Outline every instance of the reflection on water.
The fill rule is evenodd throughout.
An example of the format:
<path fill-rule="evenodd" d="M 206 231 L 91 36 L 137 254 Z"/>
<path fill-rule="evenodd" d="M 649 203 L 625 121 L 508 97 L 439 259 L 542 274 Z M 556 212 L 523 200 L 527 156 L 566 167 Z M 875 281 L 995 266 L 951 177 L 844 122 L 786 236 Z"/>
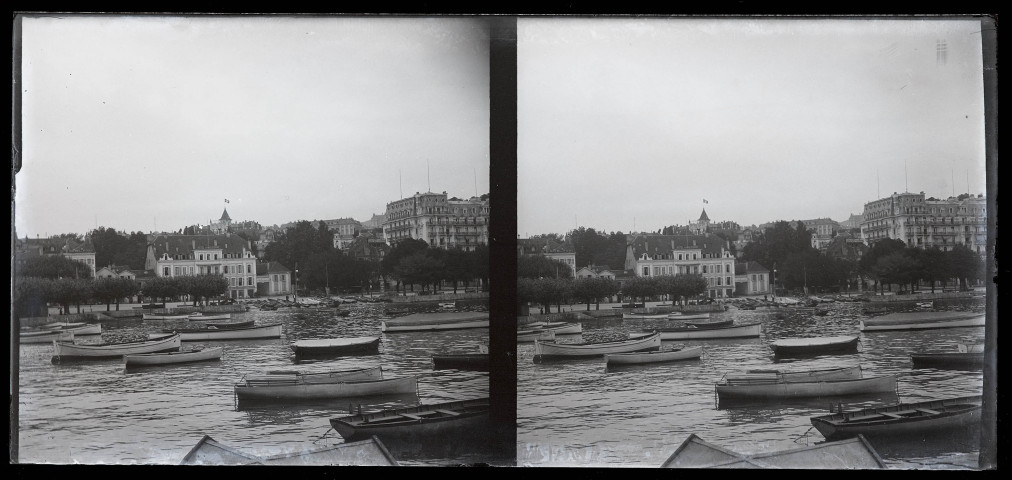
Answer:
<path fill-rule="evenodd" d="M 546 466 L 612 466 L 657 467 L 692 433 L 705 440 L 742 453 L 793 449 L 824 440 L 810 423 L 810 417 L 828 414 L 830 405 L 848 410 L 906 402 L 981 394 L 983 383 L 982 371 L 911 369 L 910 353 L 936 348 L 954 348 L 954 344 L 980 337 L 984 330 L 976 327 L 913 331 L 859 332 L 862 304 L 835 303 L 827 316 L 816 316 L 814 312 L 784 308 L 781 312 L 732 310 L 711 315 L 715 321 L 731 318 L 737 323 L 763 322 L 760 338 L 665 341 L 662 348 L 703 346 L 703 356 L 697 361 L 683 361 L 620 369 L 606 368 L 603 357 L 535 363 L 532 343 L 517 346 L 518 368 L 517 465 Z M 896 393 L 728 405 L 718 406 L 715 385 L 725 373 L 754 369 L 804 370 L 861 365 L 864 377 L 898 375 Z M 891 468 L 974 468 L 978 452 L 975 444 L 941 438 L 933 450 L 922 444 L 919 453 L 884 445 L 880 455 Z M 775 358 L 768 343 L 781 338 L 842 336 L 859 336 L 858 353 Z M 672 321 L 605 319 L 583 320 L 583 341 L 619 340 L 642 330 L 672 325 Z M 923 449 L 941 453 L 924 454 Z"/>
<path fill-rule="evenodd" d="M 419 404 L 418 396 L 414 394 L 397 394 L 392 395 L 349 397 L 325 401 L 299 402 L 295 404 L 286 404 L 282 402 L 257 402 L 251 405 L 244 403 L 239 410 L 245 413 L 250 427 L 265 425 L 296 424 L 301 422 L 305 418 L 315 418 L 321 415 L 326 415 L 330 418 L 358 414 L 356 413 L 415 406 Z"/>
<path fill-rule="evenodd" d="M 385 303 L 352 305 L 352 315 L 341 317 L 334 310 L 303 308 L 300 312 L 256 311 L 233 314 L 234 321 L 251 319 L 259 323 L 284 323 L 282 339 L 184 342 L 183 348 L 223 346 L 222 360 L 125 371 L 122 360 L 101 360 L 51 365 L 52 345 L 29 345 L 20 347 L 19 434 L 21 463 L 97 463 L 176 464 L 206 434 L 227 445 L 247 451 L 267 451 L 319 447 L 344 441 L 330 429 L 329 418 L 348 414 L 348 399 L 322 404 L 275 405 L 248 411 L 237 411 L 233 387 L 246 374 L 260 374 L 274 370 L 317 372 L 382 366 L 384 377 L 415 376 L 418 380 L 417 395 L 356 399 L 364 408 L 394 408 L 421 403 L 433 403 L 489 396 L 489 373 L 452 370 L 431 371 L 431 354 L 454 350 L 475 351 L 478 344 L 488 341 L 488 328 L 437 332 L 410 332 L 388 335 L 380 332 L 379 325 Z M 297 339 L 380 336 L 380 354 L 323 359 L 296 365 L 290 344 Z M 96 341 L 114 342 L 139 340 L 164 327 L 166 322 L 116 320 L 103 323 L 103 332 Z M 398 461 L 407 465 L 448 465 L 482 460 L 418 456 Z"/>

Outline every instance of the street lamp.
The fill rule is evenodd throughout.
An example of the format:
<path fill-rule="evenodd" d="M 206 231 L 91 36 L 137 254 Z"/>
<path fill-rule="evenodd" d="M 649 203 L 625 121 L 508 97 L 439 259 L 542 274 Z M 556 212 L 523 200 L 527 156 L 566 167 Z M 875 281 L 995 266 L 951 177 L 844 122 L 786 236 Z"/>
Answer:
<path fill-rule="evenodd" d="M 299 272 L 298 268 L 296 268 L 295 273 L 295 283 L 294 298 L 296 305 L 297 303 L 298 281 L 298 272 Z"/>

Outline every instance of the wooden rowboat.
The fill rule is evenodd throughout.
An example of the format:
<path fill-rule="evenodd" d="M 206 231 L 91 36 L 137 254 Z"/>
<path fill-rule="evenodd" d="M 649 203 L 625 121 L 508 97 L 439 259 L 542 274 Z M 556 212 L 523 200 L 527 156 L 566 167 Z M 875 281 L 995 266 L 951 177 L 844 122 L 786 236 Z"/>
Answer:
<path fill-rule="evenodd" d="M 642 364 L 666 362 L 682 360 L 692 360 L 701 358 L 703 346 L 697 346 L 688 348 L 679 348 L 661 351 L 636 353 L 609 354 L 605 356 L 606 366 Z"/>
<path fill-rule="evenodd" d="M 659 349 L 661 345 L 661 339 L 660 334 L 654 334 L 647 337 L 617 341 L 575 344 L 562 344 L 554 342 L 535 341 L 535 360 L 554 357 L 585 357 L 600 356 L 609 354 L 639 352 Z"/>
<path fill-rule="evenodd" d="M 432 355 L 433 370 L 451 369 L 475 371 L 490 371 L 489 353 L 469 353 L 467 354 L 436 354 Z"/>
<path fill-rule="evenodd" d="M 53 341 L 55 355 L 52 358 L 52 363 L 59 363 L 63 361 L 114 358 L 120 358 L 125 355 L 174 351 L 180 349 L 180 335 L 176 334 L 152 340 L 117 343 L 85 344 L 76 344 Z"/>
<path fill-rule="evenodd" d="M 896 393 L 897 375 L 841 380 L 793 381 L 785 381 L 776 377 L 766 380 L 755 378 L 738 380 L 723 378 L 716 384 L 715 388 L 719 401 L 723 402 L 737 400 L 762 400 L 858 395 L 882 393 Z"/>
<path fill-rule="evenodd" d="M 60 341 L 73 342 L 75 336 L 73 332 L 55 331 L 50 331 L 42 331 L 20 332 L 19 337 L 19 344 L 47 344 L 56 341 Z"/>
<path fill-rule="evenodd" d="M 651 329 L 642 329 L 645 331 L 656 331 L 660 333 L 662 340 L 679 340 L 702 339 L 731 338 L 750 338 L 759 337 L 762 325 L 759 321 L 754 323 L 734 325 L 723 327 L 706 328 L 686 327 L 670 327 Z"/>
<path fill-rule="evenodd" d="M 322 339 L 312 339 L 298 340 L 291 345 L 297 359 L 306 358 L 312 358 L 329 357 L 345 355 L 360 355 L 379 354 L 380 337 L 376 337 L 357 337 Z"/>
<path fill-rule="evenodd" d="M 223 351 L 223 347 L 215 347 L 213 348 L 195 349 L 191 350 L 171 352 L 128 355 L 124 355 L 124 362 L 126 368 L 187 363 L 206 361 L 220 361 Z"/>
<path fill-rule="evenodd" d="M 188 315 L 188 319 L 191 321 L 204 321 L 227 320 L 231 320 L 231 314 L 204 314 L 199 312 L 195 312 Z"/>
<path fill-rule="evenodd" d="M 374 435 L 388 442 L 392 440 L 439 438 L 447 436 L 460 436 L 467 431 L 480 432 L 488 426 L 490 411 L 489 397 L 395 409 L 391 409 L 342 417 L 332 418 L 329 423 L 346 441 Z"/>
<path fill-rule="evenodd" d="M 627 313 L 623 313 L 623 319 L 627 320 L 632 319 L 666 319 L 670 316 L 668 313 L 654 314 L 649 314 Z"/>
<path fill-rule="evenodd" d="M 582 333 L 582 324 L 578 322 L 535 322 L 524 325 L 524 327 L 531 329 L 550 331 L 557 335 L 579 334 Z"/>
<path fill-rule="evenodd" d="M 738 453 L 704 441 L 692 433 L 660 467 L 665 468 L 692 468 L 696 469 L 711 468 L 736 469 L 823 469 L 848 470 L 887 469 L 886 464 L 870 443 L 863 436 L 837 441 L 820 443 L 813 445 L 775 452 L 766 452 L 748 455 Z"/>
<path fill-rule="evenodd" d="M 179 328 L 166 328 L 160 329 L 160 332 L 165 333 L 172 333 L 176 332 L 183 333 L 200 333 L 209 330 L 234 329 L 239 328 L 246 328 L 254 326 L 256 320 L 242 320 L 244 321 L 228 322 L 217 322 L 204 325 L 183 327 Z"/>
<path fill-rule="evenodd" d="M 957 344 L 957 352 L 925 353 L 917 353 L 911 355 L 911 360 L 914 368 L 962 369 L 972 370 L 982 368 L 985 362 L 984 349 L 984 345 L 980 344 L 973 345 L 961 344 Z"/>
<path fill-rule="evenodd" d="M 174 315 L 162 314 L 142 314 L 142 320 L 186 320 L 190 318 L 189 314 L 178 314 Z"/>
<path fill-rule="evenodd" d="M 863 369 L 859 366 L 806 370 L 780 370 L 752 369 L 739 373 L 726 373 L 721 379 L 728 384 L 771 383 L 781 382 L 791 383 L 857 379 L 863 378 Z"/>
<path fill-rule="evenodd" d="M 236 328 L 216 328 L 210 325 L 197 329 L 192 328 L 176 330 L 182 341 L 232 340 L 264 339 L 281 338 L 282 334 L 282 323 L 270 324 L 250 327 Z M 158 338 L 166 333 L 148 334 L 148 338 Z"/>
<path fill-rule="evenodd" d="M 960 430 L 971 430 L 979 428 L 981 420 L 982 395 L 933 400 L 864 409 L 814 417 L 810 419 L 813 426 L 828 439 L 848 438 L 859 434 L 871 438 L 894 437 L 908 438 L 912 441 L 923 440 L 932 436 L 947 434 Z"/>
<path fill-rule="evenodd" d="M 306 449 L 299 449 L 293 452 L 266 456 L 252 455 L 222 444 L 206 434 L 187 454 L 181 461 L 180 465 L 274 465 L 341 466 L 353 465 L 358 466 L 395 466 L 399 464 L 378 438 L 374 437 L 362 441 L 342 443 L 330 446 Z"/>
<path fill-rule="evenodd" d="M 665 318 L 672 320 L 690 320 L 709 319 L 710 317 L 710 312 L 690 313 L 681 313 L 677 312 L 668 314 Z"/>
<path fill-rule="evenodd" d="M 873 318 L 865 319 L 860 322 L 860 331 L 868 331 L 908 330 L 967 327 L 983 327 L 985 323 L 985 314 L 970 312 L 902 312 L 900 313 L 893 313 Z"/>
<path fill-rule="evenodd" d="M 534 340 L 549 341 L 555 340 L 555 331 L 535 330 L 522 330 L 517 332 L 517 343 L 528 343 L 536 341 Z"/>
<path fill-rule="evenodd" d="M 264 402 L 281 401 L 285 402 L 325 400 L 337 398 L 417 393 L 417 378 L 412 376 L 383 379 L 380 367 L 351 371 L 318 373 L 278 372 L 265 375 L 246 375 L 233 387 L 237 402 L 240 406 L 245 402 Z"/>
<path fill-rule="evenodd" d="M 728 320 L 714 321 L 693 321 L 685 322 L 686 326 L 702 329 L 722 328 L 732 326 L 734 322 L 733 318 Z"/>
<path fill-rule="evenodd" d="M 56 322 L 41 325 L 37 328 L 43 329 L 52 330 L 64 330 L 84 326 L 89 324 L 85 322 Z"/>
<path fill-rule="evenodd" d="M 855 336 L 834 336 L 830 337 L 790 338 L 777 340 L 770 343 L 770 347 L 776 356 L 803 355 L 815 355 L 839 353 L 856 353 L 859 337 Z"/>
<path fill-rule="evenodd" d="M 444 312 L 432 314 L 415 314 L 395 319 L 386 320 L 381 322 L 381 332 L 430 331 L 481 328 L 489 328 L 489 313 L 459 312 Z"/>

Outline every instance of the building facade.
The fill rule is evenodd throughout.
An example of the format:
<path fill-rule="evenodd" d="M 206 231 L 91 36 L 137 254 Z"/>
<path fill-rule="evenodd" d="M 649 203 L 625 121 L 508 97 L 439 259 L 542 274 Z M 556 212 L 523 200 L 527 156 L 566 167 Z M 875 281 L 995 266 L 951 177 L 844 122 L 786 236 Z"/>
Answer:
<path fill-rule="evenodd" d="M 724 298 L 734 296 L 735 259 L 730 250 L 728 242 L 713 235 L 668 235 L 640 234 L 631 237 L 628 242 L 625 269 L 633 271 L 636 276 L 641 277 L 688 274 L 700 274 L 707 282 L 707 296 L 711 298 Z"/>
<path fill-rule="evenodd" d="M 945 199 L 925 198 L 924 192 L 916 193 L 900 193 L 864 204 L 864 221 L 860 224 L 862 239 L 869 245 L 886 238 L 904 241 L 909 246 L 923 248 L 936 247 L 943 251 L 949 251 L 960 244 L 982 256 L 986 256 L 986 227 L 987 223 L 986 200 L 983 195 L 971 196 L 966 194 Z"/>
<path fill-rule="evenodd" d="M 821 251 L 824 251 L 840 228 L 839 223 L 828 218 L 817 218 L 819 219 L 801 220 L 802 223 L 811 234 L 811 246 Z"/>
<path fill-rule="evenodd" d="M 385 240 L 391 245 L 406 239 L 423 240 L 431 246 L 444 249 L 459 249 L 465 251 L 474 251 L 479 245 L 488 245 L 489 202 L 487 198 L 473 197 L 467 200 L 448 198 L 446 192 L 440 193 L 417 193 L 413 196 L 388 203 L 385 215 L 386 219 L 382 226 Z"/>
<path fill-rule="evenodd" d="M 40 256 L 53 256 L 57 255 L 83 263 L 89 268 L 87 274 L 92 278 L 96 278 L 96 252 L 89 235 L 85 235 L 82 243 L 68 238 L 17 238 L 15 244 L 16 260 L 21 263 L 30 258 Z"/>
<path fill-rule="evenodd" d="M 228 215 L 227 208 L 225 208 L 220 218 L 217 222 L 209 222 L 209 227 L 212 233 L 216 235 L 220 235 L 229 232 L 232 222 L 230 216 Z"/>
<path fill-rule="evenodd" d="M 291 274 L 291 270 L 278 262 L 256 263 L 256 280 L 257 294 L 264 296 L 288 295 L 293 293 Z"/>
<path fill-rule="evenodd" d="M 353 240 L 359 234 L 362 229 L 362 224 L 351 218 L 338 218 L 340 219 L 325 220 L 324 222 L 333 234 L 333 248 L 340 250 L 346 250 Z"/>
<path fill-rule="evenodd" d="M 252 298 L 256 292 L 256 266 L 257 260 L 248 241 L 238 236 L 227 234 L 221 235 L 156 235 L 149 242 L 146 256 L 145 269 L 154 271 L 156 276 L 163 277 L 214 274 L 223 276 L 230 282 L 226 296 L 233 298 Z"/>
<path fill-rule="evenodd" d="M 736 263 L 735 268 L 736 273 L 735 280 L 735 294 L 740 296 L 745 295 L 764 295 L 772 293 L 770 282 L 770 270 L 755 261 L 744 262 Z"/>

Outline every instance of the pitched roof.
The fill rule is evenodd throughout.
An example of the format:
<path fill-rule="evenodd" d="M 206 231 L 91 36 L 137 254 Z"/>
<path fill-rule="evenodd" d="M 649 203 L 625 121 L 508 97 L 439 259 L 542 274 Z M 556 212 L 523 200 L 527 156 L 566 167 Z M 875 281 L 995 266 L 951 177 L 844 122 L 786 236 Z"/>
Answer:
<path fill-rule="evenodd" d="M 286 267 L 279 262 L 267 262 L 263 263 L 257 263 L 256 270 L 256 275 L 265 275 L 275 273 L 289 273 L 292 271 Z"/>
<path fill-rule="evenodd" d="M 707 215 L 704 208 L 698 220 L 698 221 L 702 222 L 703 221 L 710 221 L 710 220 Z"/>
<path fill-rule="evenodd" d="M 645 253 L 652 256 L 669 253 L 675 250 L 692 250 L 699 249 L 701 253 L 720 254 L 726 242 L 719 237 L 709 235 L 674 235 L 643 234 L 635 236 L 630 242 L 636 258 L 640 257 Z"/>
<path fill-rule="evenodd" d="M 220 219 L 220 221 L 231 221 L 231 219 L 228 214 L 227 209 L 226 207 L 224 210 L 223 208 L 223 213 Z"/>
<path fill-rule="evenodd" d="M 210 235 L 190 235 L 164 234 L 154 236 L 150 242 L 154 249 L 156 258 L 160 258 L 163 254 L 176 255 L 192 254 L 195 249 L 220 249 L 223 253 L 242 254 L 248 242 L 241 237 L 232 234 Z"/>

